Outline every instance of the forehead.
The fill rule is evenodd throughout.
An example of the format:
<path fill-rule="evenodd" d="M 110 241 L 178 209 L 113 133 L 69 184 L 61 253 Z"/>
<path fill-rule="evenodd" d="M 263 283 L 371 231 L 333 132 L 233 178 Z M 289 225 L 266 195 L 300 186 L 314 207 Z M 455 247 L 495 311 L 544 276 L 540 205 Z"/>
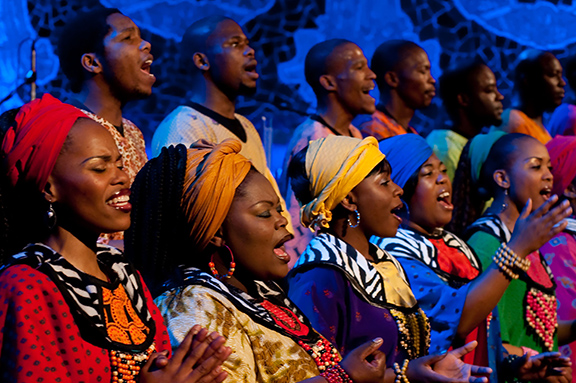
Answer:
<path fill-rule="evenodd" d="M 549 160 L 549 154 L 547 148 L 542 143 L 535 139 L 524 139 L 517 142 L 516 149 L 520 155 L 519 156 L 521 160 L 525 160 L 529 158 L 536 157 L 541 158 L 545 160 Z"/>
<path fill-rule="evenodd" d="M 398 63 L 396 67 L 400 69 L 409 68 L 409 69 L 423 65 L 427 66 L 431 65 L 427 54 L 422 48 L 418 47 L 413 47 L 408 49 L 403 53 L 402 58 Z"/>
<path fill-rule="evenodd" d="M 250 206 L 261 201 L 275 202 L 278 198 L 269 181 L 261 174 L 255 170 L 251 170 L 238 189 L 242 189 L 242 193 L 235 195 L 234 201 L 243 206 Z"/>
<path fill-rule="evenodd" d="M 119 13 L 115 13 L 108 16 L 106 20 L 108 25 L 110 26 L 110 32 L 106 35 L 112 37 L 117 34 L 126 29 L 132 28 L 136 29 L 137 27 L 133 21 L 128 17 Z"/>
<path fill-rule="evenodd" d="M 542 55 L 539 60 L 540 65 L 541 67 L 544 71 L 551 70 L 559 70 L 563 69 L 559 61 L 554 55 L 548 53 L 543 55 Z"/>
<path fill-rule="evenodd" d="M 246 38 L 246 36 L 239 24 L 232 20 L 226 19 L 217 24 L 214 30 L 208 38 L 206 43 L 209 45 L 220 43 L 235 37 Z"/>
<path fill-rule="evenodd" d="M 359 46 L 353 43 L 345 43 L 335 48 L 332 52 L 327 58 L 327 67 L 330 72 L 332 70 L 338 72 L 345 69 L 348 66 L 356 62 L 361 61 L 367 61 L 362 50 L 361 50 Z"/>
<path fill-rule="evenodd" d="M 471 84 L 475 86 L 482 87 L 489 85 L 492 85 L 496 83 L 496 78 L 493 72 L 490 68 L 485 65 L 483 65 L 469 75 L 473 78 L 471 78 Z"/>
<path fill-rule="evenodd" d="M 70 131 L 67 138 L 67 152 L 90 155 L 93 152 L 103 152 L 118 153 L 118 149 L 112 136 L 102 125 L 88 118 L 80 118 L 75 122 Z"/>

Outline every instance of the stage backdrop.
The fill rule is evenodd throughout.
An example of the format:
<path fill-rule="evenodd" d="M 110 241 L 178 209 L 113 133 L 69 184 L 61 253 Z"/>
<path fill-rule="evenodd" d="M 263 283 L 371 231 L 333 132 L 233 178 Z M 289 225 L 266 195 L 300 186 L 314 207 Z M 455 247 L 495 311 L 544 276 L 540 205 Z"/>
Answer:
<path fill-rule="evenodd" d="M 512 97 L 512 71 L 521 52 L 528 48 L 552 50 L 561 60 L 576 52 L 576 5 L 570 0 L 386 0 L 197 0 L 0 0 L 0 100 L 23 82 L 30 67 L 30 51 L 33 40 L 37 51 L 38 94 L 48 92 L 64 98 L 69 92 L 66 80 L 60 71 L 55 49 L 60 27 L 74 13 L 100 6 L 115 7 L 134 20 L 142 30 L 143 37 L 151 42 L 155 59 L 152 69 L 157 78 L 153 96 L 126 106 L 125 115 L 141 128 L 148 143 L 159 122 L 182 101 L 188 88 L 192 86 L 178 71 L 179 54 L 176 47 L 185 28 L 195 20 L 213 14 L 226 15 L 238 21 L 244 28 L 256 52 L 260 77 L 257 94 L 253 98 L 240 100 L 237 110 L 250 118 L 259 129 L 262 124 L 262 116 L 266 116 L 274 128 L 272 166 L 277 169 L 283 155 L 283 146 L 289 139 L 292 131 L 314 108 L 315 99 L 310 88 L 305 82 L 303 72 L 304 56 L 313 44 L 331 38 L 346 38 L 358 44 L 369 58 L 380 43 L 388 39 L 401 38 L 415 41 L 429 53 L 433 73 L 437 78 L 445 68 L 460 60 L 480 57 L 495 71 L 507 107 Z M 412 124 L 424 134 L 436 127 L 445 126 L 447 120 L 437 97 L 428 109 L 418 112 Z M 29 86 L 19 86 L 15 95 L 0 106 L 0 111 L 18 106 L 30 99 Z"/>

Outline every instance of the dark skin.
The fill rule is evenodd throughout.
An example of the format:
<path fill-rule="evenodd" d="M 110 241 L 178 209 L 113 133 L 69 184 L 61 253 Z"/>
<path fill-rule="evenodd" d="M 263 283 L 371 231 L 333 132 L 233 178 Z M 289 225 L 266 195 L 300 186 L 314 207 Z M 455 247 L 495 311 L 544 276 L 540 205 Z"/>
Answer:
<path fill-rule="evenodd" d="M 367 60 L 362 51 L 356 44 L 346 43 L 335 48 L 331 54 L 326 58 L 328 71 L 320 77 L 319 82 L 326 92 L 317 97 L 318 102 L 317 113 L 332 127 L 343 136 L 351 136 L 349 127 L 353 119 L 359 114 L 372 114 L 375 110 L 375 100 L 368 94 L 374 87 L 375 74 L 369 69 Z"/>
<path fill-rule="evenodd" d="M 377 107 L 377 109 L 383 112 L 387 112 L 409 133 L 408 128 L 411 120 L 416 110 L 429 106 L 435 94 L 435 85 L 436 81 L 432 76 L 430 72 L 430 62 L 426 53 L 423 49 L 415 47 L 407 52 L 404 58 L 396 66 L 396 70 L 387 72 L 384 79 L 387 85 L 386 89 L 380 89 L 380 98 Z"/>
<path fill-rule="evenodd" d="M 256 83 L 259 76 L 256 72 L 257 63 L 254 50 L 250 47 L 248 39 L 240 26 L 232 20 L 226 19 L 218 23 L 206 40 L 206 50 L 202 52 L 195 52 L 192 57 L 192 61 L 197 71 L 194 77 L 196 81 L 190 94 L 191 100 L 230 119 L 234 118 L 236 100 L 239 96 L 252 93 L 256 88 Z"/>

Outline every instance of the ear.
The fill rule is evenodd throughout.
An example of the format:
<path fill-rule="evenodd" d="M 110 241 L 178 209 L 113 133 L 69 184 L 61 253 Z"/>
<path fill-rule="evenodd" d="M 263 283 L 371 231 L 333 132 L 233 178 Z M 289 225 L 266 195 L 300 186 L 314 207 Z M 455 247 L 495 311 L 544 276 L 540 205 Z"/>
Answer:
<path fill-rule="evenodd" d="M 396 72 L 390 71 L 389 71 L 384 74 L 384 79 L 390 88 L 394 88 L 398 87 L 399 83 L 399 80 L 397 75 Z"/>
<path fill-rule="evenodd" d="M 457 100 L 459 105 L 463 107 L 467 107 L 469 104 L 469 99 L 468 95 L 462 93 L 457 95 Z"/>
<path fill-rule="evenodd" d="M 508 176 L 505 170 L 499 169 L 500 170 L 496 170 L 493 174 L 493 178 L 497 185 L 502 188 L 507 190 L 510 186 L 510 181 Z"/>
<path fill-rule="evenodd" d="M 352 191 L 339 203 L 345 209 L 351 212 L 357 210 L 357 205 L 355 202 L 356 198 Z"/>
<path fill-rule="evenodd" d="M 195 66 L 199 69 L 203 71 L 206 71 L 210 69 L 210 64 L 208 58 L 204 53 L 196 52 L 193 56 L 193 62 Z"/>
<path fill-rule="evenodd" d="M 565 190 L 563 194 L 566 198 L 571 199 L 576 199 L 576 186 L 573 184 L 569 184 L 567 188 Z"/>
<path fill-rule="evenodd" d="M 335 79 L 332 75 L 324 75 L 320 76 L 319 81 L 322 87 L 329 91 L 329 92 L 338 90 L 337 89 L 337 87 Z"/>
<path fill-rule="evenodd" d="M 223 247 L 225 243 L 223 236 L 223 231 L 221 227 L 211 239 L 210 238 L 209 244 L 210 244 L 218 248 Z"/>
<path fill-rule="evenodd" d="M 47 202 L 52 203 L 56 202 L 58 200 L 57 195 L 57 190 L 54 186 L 53 179 L 52 181 L 52 176 L 49 176 L 48 180 L 44 189 L 42 193 L 44 198 Z"/>
<path fill-rule="evenodd" d="M 84 69 L 89 72 L 97 74 L 102 72 L 102 66 L 100 62 L 98 57 L 93 53 L 86 53 L 82 55 L 81 60 L 81 64 Z"/>

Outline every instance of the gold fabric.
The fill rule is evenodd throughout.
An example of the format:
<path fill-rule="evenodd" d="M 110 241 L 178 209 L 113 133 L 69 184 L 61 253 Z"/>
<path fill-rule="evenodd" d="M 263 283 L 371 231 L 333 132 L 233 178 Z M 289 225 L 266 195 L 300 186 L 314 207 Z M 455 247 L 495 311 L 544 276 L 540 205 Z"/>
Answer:
<path fill-rule="evenodd" d="M 353 137 L 329 136 L 324 138 L 310 142 L 306 157 L 306 170 L 310 185 L 311 192 L 314 197 L 312 201 L 301 208 L 301 223 L 306 227 L 312 228 L 316 225 L 327 228 L 332 218 L 332 211 L 347 195 L 356 186 L 371 172 L 373 168 L 385 158 L 379 149 L 377 140 L 373 137 L 368 137 L 362 140 Z"/>

